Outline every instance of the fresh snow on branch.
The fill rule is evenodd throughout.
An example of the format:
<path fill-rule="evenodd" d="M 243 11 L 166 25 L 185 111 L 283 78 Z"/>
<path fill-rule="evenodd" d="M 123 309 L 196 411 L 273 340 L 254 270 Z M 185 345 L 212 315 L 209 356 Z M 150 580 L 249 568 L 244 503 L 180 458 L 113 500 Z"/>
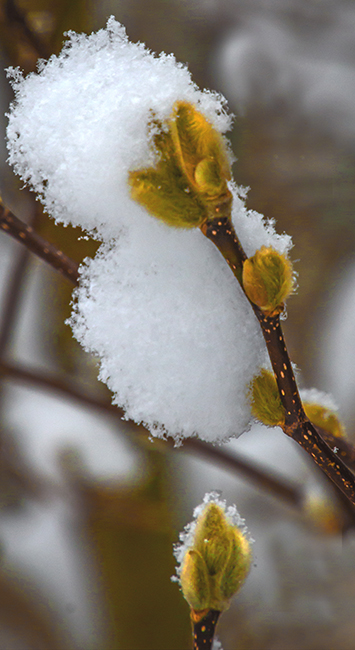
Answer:
<path fill-rule="evenodd" d="M 114 402 L 125 408 L 127 417 L 146 424 L 154 435 L 171 434 L 177 439 L 196 434 L 208 441 L 221 441 L 245 431 L 251 419 L 246 387 L 265 361 L 266 349 L 250 306 L 225 261 L 211 242 L 204 237 L 199 229 L 176 230 L 155 219 L 131 199 L 127 182 L 129 171 L 154 164 L 157 154 L 153 151 L 148 123 L 153 114 L 162 121 L 168 118 L 176 101 L 188 101 L 197 107 L 221 134 L 232 126 L 224 98 L 215 93 L 200 90 L 193 84 L 188 70 L 170 55 L 153 55 L 143 45 L 129 42 L 121 25 L 110 17 L 106 28 L 89 36 L 70 33 L 61 54 L 39 64 L 38 71 L 24 78 L 18 70 L 9 70 L 15 92 L 15 100 L 10 109 L 7 133 L 10 163 L 25 182 L 36 192 L 49 214 L 59 222 L 79 226 L 103 242 L 96 256 L 82 265 L 80 286 L 75 293 L 75 304 L 70 322 L 77 340 L 100 359 L 100 377 L 114 393 Z M 291 244 L 289 237 L 276 235 L 273 224 L 245 208 L 242 192 L 231 182 L 230 187 L 234 197 L 232 220 L 248 256 L 264 244 L 286 253 Z"/>

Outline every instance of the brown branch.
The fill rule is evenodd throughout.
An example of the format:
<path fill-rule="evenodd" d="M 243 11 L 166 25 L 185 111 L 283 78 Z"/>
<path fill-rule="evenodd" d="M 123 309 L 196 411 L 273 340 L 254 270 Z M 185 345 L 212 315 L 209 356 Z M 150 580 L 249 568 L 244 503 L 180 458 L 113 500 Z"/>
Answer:
<path fill-rule="evenodd" d="M 344 438 L 338 437 L 333 435 L 329 432 L 317 426 L 313 425 L 323 439 L 328 445 L 343 461 L 354 473 L 355 471 L 355 448 Z"/>
<path fill-rule="evenodd" d="M 69 258 L 55 246 L 48 242 L 35 232 L 33 228 L 20 220 L 7 208 L 3 204 L 0 199 L 0 230 L 2 230 L 24 245 L 29 250 L 46 262 L 73 283 L 77 283 L 79 278 L 78 268 L 78 264 Z"/>
<path fill-rule="evenodd" d="M 259 488 L 279 498 L 289 505 L 301 508 L 304 500 L 304 493 L 302 489 L 293 482 L 271 472 L 260 468 L 254 462 L 252 463 L 238 453 L 231 453 L 194 438 L 185 439 L 182 451 L 186 446 L 190 452 L 195 453 L 200 457 L 205 456 L 208 460 L 233 471 L 244 477 Z"/>
<path fill-rule="evenodd" d="M 286 419 L 284 429 L 285 433 L 298 443 L 313 459 L 316 463 L 345 495 L 354 506 L 355 504 L 355 477 L 342 461 L 321 437 L 306 416 L 303 407 L 298 391 L 291 363 L 284 340 L 279 317 L 266 317 L 258 307 L 249 301 L 260 324 L 267 347 L 272 366 L 276 377 L 281 399 L 286 411 Z M 201 229 L 204 235 L 210 239 L 217 247 L 225 258 L 244 291 L 241 272 L 243 264 L 247 257 L 237 237 L 230 219 L 226 217 L 222 218 L 217 217 L 202 225 Z"/>

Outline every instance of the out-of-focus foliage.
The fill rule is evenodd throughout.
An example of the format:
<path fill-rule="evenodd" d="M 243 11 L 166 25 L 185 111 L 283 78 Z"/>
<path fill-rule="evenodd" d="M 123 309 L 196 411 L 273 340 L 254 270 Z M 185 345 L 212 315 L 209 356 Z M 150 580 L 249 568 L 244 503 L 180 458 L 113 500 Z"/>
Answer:
<path fill-rule="evenodd" d="M 0 642 L 2 650 L 19 650 L 23 648 L 34 650 L 70 650 L 74 647 L 61 626 L 61 621 L 56 617 L 55 612 L 44 595 L 40 591 L 37 586 L 23 576 L 9 574 L 5 571 L 0 571 Z"/>
<path fill-rule="evenodd" d="M 141 481 L 137 485 L 129 486 L 113 480 L 108 482 L 95 480 L 82 468 L 73 472 L 73 464 L 70 455 L 63 458 L 64 465 L 70 472 L 70 479 L 83 504 L 83 530 L 99 571 L 100 582 L 104 603 L 104 617 L 107 622 L 107 636 L 102 642 L 102 649 L 113 650 L 120 648 L 127 650 L 145 649 L 150 650 L 178 650 L 189 647 L 191 633 L 188 609 L 179 591 L 169 578 L 174 572 L 174 559 L 172 553 L 174 538 L 167 494 L 170 480 L 165 454 L 158 450 L 147 452 L 145 470 Z"/>

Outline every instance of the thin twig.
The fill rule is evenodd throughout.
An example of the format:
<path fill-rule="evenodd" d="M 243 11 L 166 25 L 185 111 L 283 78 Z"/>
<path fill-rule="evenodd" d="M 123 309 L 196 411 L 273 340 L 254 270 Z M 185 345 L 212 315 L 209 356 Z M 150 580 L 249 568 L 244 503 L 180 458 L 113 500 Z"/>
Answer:
<path fill-rule="evenodd" d="M 0 230 L 2 230 L 24 245 L 29 250 L 46 262 L 55 269 L 72 282 L 76 284 L 79 281 L 78 264 L 67 256 L 54 245 L 48 242 L 35 232 L 33 228 L 23 222 L 14 215 L 9 209 L 5 207 L 0 198 Z"/>
<path fill-rule="evenodd" d="M 184 445 L 180 448 L 184 450 L 186 446 L 190 452 L 195 453 L 200 457 L 205 456 L 208 460 L 233 471 L 237 471 L 239 475 L 243 476 L 253 483 L 259 488 L 279 498 L 289 505 L 295 506 L 301 509 L 304 499 L 304 493 L 302 489 L 293 482 L 269 471 L 262 469 L 255 464 L 250 462 L 238 452 L 238 454 L 227 452 L 223 449 L 212 446 L 195 438 L 191 438 L 184 441 Z"/>
<path fill-rule="evenodd" d="M 290 359 L 287 350 L 283 335 L 279 316 L 275 317 L 267 317 L 256 305 L 249 301 L 260 324 L 276 378 L 282 402 L 286 412 L 284 432 L 299 444 L 314 460 L 318 465 L 333 482 L 345 495 L 355 506 L 355 477 L 342 461 L 321 437 L 306 416 L 298 391 Z M 247 257 L 240 243 L 229 218 L 216 218 L 205 223 L 201 228 L 203 234 L 215 244 L 225 258 L 244 291 L 241 272 L 243 264 Z"/>
<path fill-rule="evenodd" d="M 221 613 L 220 611 L 211 609 L 204 616 L 193 622 L 193 650 L 211 650 L 215 633 L 217 623 Z"/>

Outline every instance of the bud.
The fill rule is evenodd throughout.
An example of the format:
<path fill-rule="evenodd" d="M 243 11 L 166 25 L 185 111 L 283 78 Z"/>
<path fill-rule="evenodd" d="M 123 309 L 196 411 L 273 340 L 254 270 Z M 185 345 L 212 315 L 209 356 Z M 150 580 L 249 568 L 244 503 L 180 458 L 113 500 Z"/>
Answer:
<path fill-rule="evenodd" d="M 229 215 L 232 197 L 227 185 L 230 176 L 230 166 L 225 139 L 191 103 L 181 101 L 175 104 L 171 117 L 164 124 L 153 117 L 149 126 L 157 159 L 155 166 L 129 173 L 129 182 L 132 198 L 146 208 L 148 212 L 172 226 L 186 228 L 198 227 L 210 217 Z"/>
<path fill-rule="evenodd" d="M 260 373 L 254 377 L 250 385 L 251 405 L 251 409 L 253 416 L 267 426 L 273 427 L 278 426 L 283 427 L 285 420 L 285 410 L 282 404 L 276 380 L 274 373 L 261 367 Z"/>
<path fill-rule="evenodd" d="M 182 558 L 180 573 L 180 582 L 183 594 L 192 609 L 196 611 L 213 609 L 219 611 L 223 611 L 229 607 L 230 600 L 242 585 L 250 569 L 251 557 L 250 543 L 245 534 L 233 522 L 226 514 L 224 503 L 220 501 L 209 501 L 197 519 L 189 545 Z M 179 550 L 175 553 L 178 558 Z"/>
<path fill-rule="evenodd" d="M 323 429 L 334 436 L 340 438 L 346 438 L 346 432 L 343 425 L 334 411 L 327 407 L 314 403 L 303 402 L 303 405 L 306 415 L 313 424 Z"/>
<path fill-rule="evenodd" d="M 243 286 L 246 294 L 250 301 L 259 307 L 268 316 L 274 316 L 282 312 L 284 308 L 284 303 L 291 293 L 293 289 L 293 268 L 291 263 L 286 256 L 277 252 L 275 249 L 262 246 L 254 255 L 246 260 L 243 265 Z"/>

